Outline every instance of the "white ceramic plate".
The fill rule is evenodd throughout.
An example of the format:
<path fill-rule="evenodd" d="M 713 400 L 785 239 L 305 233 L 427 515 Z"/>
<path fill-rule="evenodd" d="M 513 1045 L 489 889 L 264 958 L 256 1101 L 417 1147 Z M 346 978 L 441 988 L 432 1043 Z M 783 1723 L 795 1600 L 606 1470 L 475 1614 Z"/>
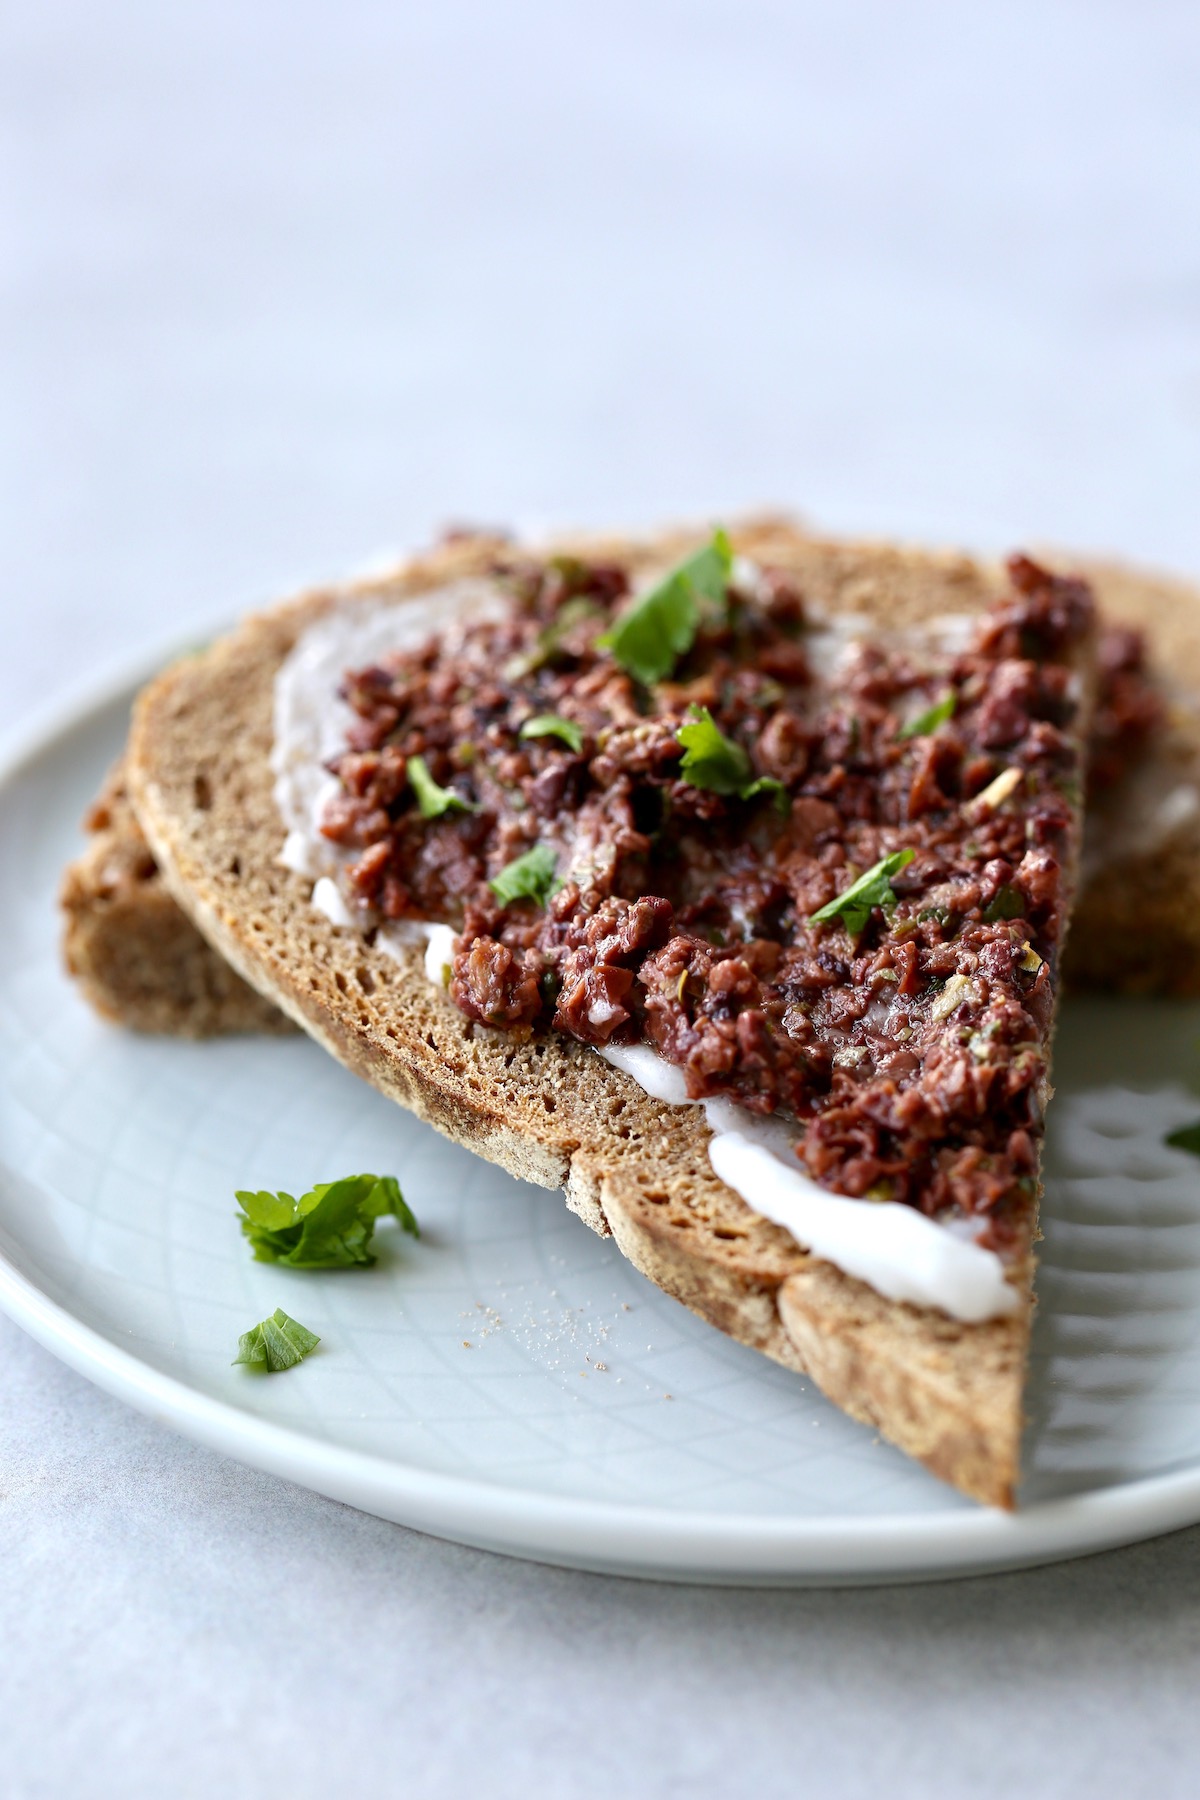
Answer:
<path fill-rule="evenodd" d="M 211 1447 L 372 1512 L 448 1538 L 547 1561 L 646 1576 L 776 1584 L 896 1581 L 1027 1565 L 1140 1538 L 1200 1519 L 1200 1162 L 1162 1146 L 1163 1131 L 1199 1116 L 1200 1008 L 1090 1003 L 1068 1006 L 1060 1039 L 1023 1506 L 1012 1518 L 969 1505 L 828 1405 L 810 1385 L 723 1338 L 652 1288 L 547 1192 L 520 1184 L 437 1137 L 300 1040 L 189 1044 L 133 1038 L 96 1020 L 60 973 L 54 895 L 62 864 L 79 844 L 78 820 L 124 734 L 131 680 L 97 700 L 69 707 L 19 746 L 0 777 L 0 1304 L 45 1346 L 114 1394 Z M 364 1167 L 398 1172 L 425 1232 L 419 1244 L 381 1227 L 381 1260 L 372 1271 L 306 1275 L 253 1263 L 235 1222 L 234 1186 L 302 1187 Z M 300 1368 L 266 1379 L 230 1366 L 239 1333 L 279 1304 L 322 1336 L 321 1348 Z"/>

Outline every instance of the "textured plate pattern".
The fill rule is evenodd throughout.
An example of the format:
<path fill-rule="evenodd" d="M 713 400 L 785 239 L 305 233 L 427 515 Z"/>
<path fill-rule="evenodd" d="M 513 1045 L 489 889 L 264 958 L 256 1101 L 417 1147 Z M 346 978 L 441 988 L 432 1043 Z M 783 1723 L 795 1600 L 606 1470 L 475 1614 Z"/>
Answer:
<path fill-rule="evenodd" d="M 1163 1529 L 1200 1515 L 1200 1164 L 1162 1145 L 1163 1131 L 1200 1113 L 1187 1081 L 1197 1063 L 1200 1013 L 1186 1008 L 1089 1004 L 1069 1008 L 1061 1036 L 1023 1514 L 1013 1521 L 971 1507 L 828 1406 L 811 1386 L 718 1336 L 651 1288 L 548 1193 L 522 1185 L 440 1139 L 300 1042 L 164 1043 L 130 1038 L 95 1021 L 60 974 L 52 896 L 85 802 L 124 731 L 120 700 L 52 735 L 0 792 L 0 1253 L 0 1300 L 50 1345 L 109 1387 L 206 1441 L 378 1512 L 478 1543 L 593 1566 L 715 1579 L 855 1580 L 1017 1564 Z M 417 1245 L 383 1227 L 380 1264 L 369 1272 L 305 1275 L 253 1264 L 238 1231 L 231 1191 L 238 1185 L 299 1187 L 362 1167 L 397 1171 L 424 1228 Z M 264 1381 L 230 1365 L 239 1332 L 279 1304 L 323 1337 L 304 1369 Z"/>

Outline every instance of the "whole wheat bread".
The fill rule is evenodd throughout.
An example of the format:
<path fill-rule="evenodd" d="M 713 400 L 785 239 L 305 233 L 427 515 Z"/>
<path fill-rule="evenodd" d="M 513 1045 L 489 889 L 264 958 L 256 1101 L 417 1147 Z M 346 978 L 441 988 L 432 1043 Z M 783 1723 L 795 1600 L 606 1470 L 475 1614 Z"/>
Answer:
<path fill-rule="evenodd" d="M 171 896 L 128 801 L 122 763 L 111 771 L 85 823 L 90 837 L 84 852 L 67 867 L 59 895 L 64 914 L 63 950 L 67 968 L 98 1013 L 131 1029 L 194 1038 L 241 1032 L 284 1033 L 295 1029 L 286 1015 L 242 979 L 206 941 Z"/>
<path fill-rule="evenodd" d="M 300 633 L 327 610 L 357 596 L 412 596 L 490 566 L 496 546 L 467 542 L 408 565 L 385 581 L 319 592 L 246 623 L 238 632 L 155 680 L 136 706 L 127 767 L 132 803 L 166 885 L 208 941 L 241 976 L 352 1069 L 449 1136 L 525 1179 L 565 1191 L 568 1205 L 596 1231 L 613 1235 L 624 1254 L 650 1279 L 731 1336 L 812 1377 L 832 1399 L 968 1494 L 996 1505 L 1011 1506 L 1018 1469 L 1024 1371 L 1032 1308 L 1033 1220 L 1015 1274 L 1021 1310 L 980 1325 L 962 1324 L 937 1311 L 895 1303 L 804 1252 L 787 1233 L 757 1215 L 713 1175 L 707 1157 L 708 1129 L 698 1109 L 663 1105 L 585 1047 L 554 1036 L 522 1043 L 470 1023 L 426 980 L 417 948 L 402 962 L 373 949 L 358 931 L 334 926 L 309 906 L 309 883 L 278 865 L 281 834 L 269 770 L 274 675 Z M 769 521 L 734 534 L 738 550 L 794 571 L 810 604 L 822 612 L 850 611 L 893 628 L 980 609 L 997 591 L 996 573 L 960 556 L 930 556 L 880 546 L 821 543 Z M 596 540 L 568 548 L 626 559 L 633 570 L 669 561 L 695 546 L 694 534 L 642 544 Z"/>
<path fill-rule="evenodd" d="M 1084 869 L 1064 970 L 1071 989 L 1200 997 L 1200 589 L 1182 580 L 1114 563 L 1074 559 L 1094 587 L 1105 621 L 1127 624 L 1146 634 L 1150 674 L 1166 700 L 1166 720 L 1147 752 L 1114 787 L 1089 800 Z"/>

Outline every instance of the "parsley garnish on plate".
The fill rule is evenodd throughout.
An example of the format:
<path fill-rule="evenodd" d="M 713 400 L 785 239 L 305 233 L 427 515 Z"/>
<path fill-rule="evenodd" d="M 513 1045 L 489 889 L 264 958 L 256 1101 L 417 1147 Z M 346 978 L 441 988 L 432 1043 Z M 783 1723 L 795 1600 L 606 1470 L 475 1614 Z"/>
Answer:
<path fill-rule="evenodd" d="M 237 1191 L 236 1197 L 243 1212 L 241 1229 L 252 1245 L 255 1260 L 281 1263 L 294 1268 L 365 1267 L 377 1260 L 370 1247 L 377 1219 L 390 1213 L 408 1234 L 419 1236 L 418 1223 L 403 1197 L 395 1177 L 364 1174 L 316 1186 L 297 1199 L 287 1192 Z"/>
<path fill-rule="evenodd" d="M 1192 1124 L 1181 1127 L 1165 1135 L 1164 1142 L 1169 1146 L 1178 1148 L 1200 1157 L 1200 1120 Z"/>
<path fill-rule="evenodd" d="M 549 845 L 540 843 L 508 863 L 488 884 L 501 905 L 506 907 L 521 898 L 529 898 L 544 906 L 555 886 L 556 854 Z"/>
<path fill-rule="evenodd" d="M 452 812 L 469 812 L 475 810 L 472 804 L 454 790 L 440 786 L 433 778 L 423 757 L 419 754 L 410 756 L 407 763 L 407 778 L 415 796 L 422 816 L 427 819 L 435 819 Z"/>
<path fill-rule="evenodd" d="M 827 923 L 839 918 L 852 938 L 858 936 L 866 926 L 872 907 L 879 906 L 889 910 L 897 904 L 897 898 L 891 886 L 891 877 L 913 860 L 916 851 L 907 847 L 883 858 L 857 878 L 846 890 L 809 917 L 809 924 Z"/>
<path fill-rule="evenodd" d="M 777 805 L 787 808 L 786 789 L 782 783 L 770 777 L 754 777 L 750 756 L 743 747 L 720 731 L 707 708 L 694 706 L 689 709 L 688 719 L 676 732 L 677 741 L 685 748 L 680 767 L 681 778 L 690 785 L 726 796 L 749 799 L 769 793 Z"/>
<path fill-rule="evenodd" d="M 578 755 L 583 751 L 583 735 L 581 727 L 575 722 L 559 715 L 547 714 L 530 718 L 520 727 L 519 738 L 526 740 L 547 737 L 556 737 Z"/>
<path fill-rule="evenodd" d="M 269 1373 L 279 1372 L 297 1364 L 320 1343 L 318 1336 L 278 1308 L 270 1316 L 239 1337 L 238 1353 L 233 1364 L 257 1368 Z"/>
<path fill-rule="evenodd" d="M 688 558 L 634 602 L 597 642 L 597 647 L 611 650 L 614 659 L 637 680 L 648 686 L 669 676 L 694 642 L 705 609 L 716 611 L 723 609 L 732 566 L 732 549 L 727 533 L 718 529 L 709 544 Z"/>
<path fill-rule="evenodd" d="M 931 734 L 941 725 L 954 716 L 957 704 L 957 695 L 952 689 L 939 701 L 902 727 L 897 733 L 897 738 L 901 740 Z"/>

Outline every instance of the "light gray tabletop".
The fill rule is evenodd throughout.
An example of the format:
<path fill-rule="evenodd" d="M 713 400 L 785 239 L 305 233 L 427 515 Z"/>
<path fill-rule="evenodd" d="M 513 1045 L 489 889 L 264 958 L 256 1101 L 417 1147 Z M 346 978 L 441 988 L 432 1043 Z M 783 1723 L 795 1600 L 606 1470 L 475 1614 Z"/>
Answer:
<path fill-rule="evenodd" d="M 787 504 L 828 525 L 999 547 L 1048 539 L 1200 571 L 1200 15 L 1193 6 L 705 3 L 348 5 L 13 1 L 0 24 L 3 611 L 0 705 L 9 724 L 103 661 L 428 534 L 446 521 L 608 524 Z M 638 1585 L 517 1564 L 421 1538 L 237 1467 L 121 1409 L 0 1322 L 0 1769 L 11 1794 L 700 1794 L 1194 1794 L 1200 1781 L 1200 1531 L 1042 1573 L 904 1591 L 755 1594 Z"/>

